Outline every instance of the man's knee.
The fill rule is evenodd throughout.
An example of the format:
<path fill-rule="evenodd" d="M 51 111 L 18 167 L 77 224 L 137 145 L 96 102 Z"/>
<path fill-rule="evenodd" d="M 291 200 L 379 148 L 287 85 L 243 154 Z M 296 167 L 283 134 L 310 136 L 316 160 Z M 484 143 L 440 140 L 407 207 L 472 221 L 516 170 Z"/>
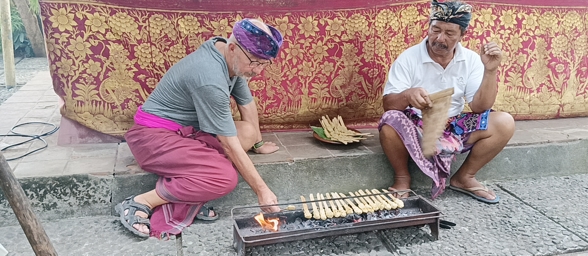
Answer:
<path fill-rule="evenodd" d="M 381 128 L 379 133 L 380 141 L 381 144 L 388 143 L 392 142 L 390 141 L 400 140 L 400 138 L 396 130 L 392 127 L 390 125 L 384 124 Z"/>
<path fill-rule="evenodd" d="M 489 114 L 491 115 L 489 119 L 490 125 L 494 127 L 494 132 L 509 139 L 513 136 L 515 129 L 515 122 L 513 117 L 509 113 L 503 112 L 493 112 Z"/>
<path fill-rule="evenodd" d="M 256 130 L 254 125 L 251 123 L 244 121 L 236 121 L 235 124 L 237 129 L 238 137 L 241 143 L 242 147 L 246 150 L 250 149 L 257 141 L 257 130 Z"/>

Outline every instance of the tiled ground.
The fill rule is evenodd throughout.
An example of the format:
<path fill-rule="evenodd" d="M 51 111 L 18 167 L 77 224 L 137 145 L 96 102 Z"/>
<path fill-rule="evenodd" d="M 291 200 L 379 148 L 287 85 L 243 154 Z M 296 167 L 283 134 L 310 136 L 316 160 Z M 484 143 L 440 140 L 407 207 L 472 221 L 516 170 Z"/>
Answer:
<path fill-rule="evenodd" d="M 80 144 L 63 146 L 57 145 L 57 133 L 44 138 L 49 144 L 48 149 L 8 163 L 17 177 L 52 176 L 82 173 L 103 173 L 140 171 L 133 163 L 133 158 L 125 143 Z M 303 159 L 316 158 L 323 158 L 381 153 L 378 134 L 375 129 L 363 129 L 362 132 L 368 132 L 376 135 L 358 143 L 347 145 L 334 145 L 320 142 L 313 138 L 311 131 L 291 132 L 272 132 L 263 134 L 264 140 L 276 142 L 281 147 L 278 152 L 267 155 L 250 154 L 251 159 L 256 163 L 291 162 Z M 59 99 L 53 91 L 49 71 L 40 73 L 0 106 L 0 134 L 7 134 L 13 125 L 25 122 L 47 122 L 59 125 L 61 118 L 59 111 Z M 515 134 L 508 146 L 519 146 L 542 143 L 555 142 L 563 142 L 588 138 L 588 118 L 572 118 L 568 119 L 533 121 L 518 121 Z M 40 141 L 35 141 L 3 152 L 6 158 L 12 158 L 33 150 L 43 145 Z M 21 133 L 41 133 L 49 131 L 52 127 L 37 125 L 31 125 L 14 130 Z M 24 140 L 16 137 L 0 137 L 0 148 Z"/>

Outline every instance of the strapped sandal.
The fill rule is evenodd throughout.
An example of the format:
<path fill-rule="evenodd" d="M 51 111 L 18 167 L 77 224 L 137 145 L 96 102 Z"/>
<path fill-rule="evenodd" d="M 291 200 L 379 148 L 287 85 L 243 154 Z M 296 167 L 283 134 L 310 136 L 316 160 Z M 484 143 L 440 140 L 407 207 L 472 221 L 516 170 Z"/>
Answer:
<path fill-rule="evenodd" d="M 205 205 L 203 205 L 200 210 L 196 216 L 196 219 L 207 221 L 213 221 L 218 219 L 219 217 L 219 216 L 217 212 L 213 212 L 216 214 L 213 216 L 209 216 L 211 211 L 215 210 L 212 208 L 214 207 L 208 207 Z"/>
<path fill-rule="evenodd" d="M 149 234 L 143 233 L 134 228 L 133 225 L 138 224 L 145 224 L 150 230 L 150 223 L 149 218 L 152 214 L 152 210 L 146 205 L 138 203 L 134 200 L 134 196 L 130 196 L 120 203 L 115 206 L 115 211 L 119 214 L 121 223 L 129 230 L 134 234 L 140 237 L 147 238 L 149 237 Z M 148 218 L 143 218 L 134 214 L 138 211 L 143 212 L 147 214 Z M 127 214 L 125 216 L 125 210 L 128 210 Z"/>

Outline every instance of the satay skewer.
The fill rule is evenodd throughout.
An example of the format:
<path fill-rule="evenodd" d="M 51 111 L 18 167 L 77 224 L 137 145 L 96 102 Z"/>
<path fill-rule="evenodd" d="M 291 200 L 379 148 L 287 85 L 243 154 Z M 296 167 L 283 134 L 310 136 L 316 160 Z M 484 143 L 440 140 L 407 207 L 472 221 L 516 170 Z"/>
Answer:
<path fill-rule="evenodd" d="M 323 194 L 320 194 L 320 200 L 324 200 L 322 202 L 325 209 L 325 213 L 327 218 L 332 218 L 334 217 L 334 213 L 333 212 L 325 200 L 325 196 L 324 198 Z"/>
<path fill-rule="evenodd" d="M 343 207 L 345 212 L 346 213 L 341 216 L 346 216 L 347 214 L 351 214 L 353 213 L 353 209 L 348 206 L 347 203 L 345 203 L 337 193 L 331 193 L 333 198 L 338 199 L 336 202 L 339 208 Z"/>
<path fill-rule="evenodd" d="M 365 192 L 368 196 L 369 195 L 372 200 L 379 203 L 380 207 L 380 210 L 385 210 L 383 209 L 390 210 L 391 208 L 391 207 L 387 202 L 382 199 L 377 197 L 377 195 L 373 194 L 367 189 L 366 188 Z"/>
<path fill-rule="evenodd" d="M 322 220 L 326 220 L 327 218 L 325 211 L 325 209 L 323 207 L 322 202 L 319 201 L 318 204 L 319 208 L 320 218 Z M 318 192 L 317 194 L 317 200 L 322 200 L 320 199 L 320 195 Z"/>
<path fill-rule="evenodd" d="M 358 206 L 364 213 L 369 212 L 373 212 L 372 208 L 368 205 L 366 204 L 358 198 L 357 198 L 353 192 L 349 192 L 349 194 L 354 200 L 357 204 Z"/>
<path fill-rule="evenodd" d="M 306 200 L 304 196 L 300 196 L 301 201 L 303 204 L 302 203 L 303 208 L 304 216 L 306 219 L 310 219 L 312 218 L 312 214 L 310 212 L 308 208 L 308 206 L 306 202 Z"/>
<path fill-rule="evenodd" d="M 379 201 L 373 200 L 367 196 L 367 194 L 362 190 L 358 190 L 358 192 L 361 196 L 365 196 L 363 197 L 370 205 L 375 210 L 373 211 L 382 210 L 380 209 L 381 207 Z"/>
<path fill-rule="evenodd" d="M 388 203 L 391 207 L 391 209 L 395 209 L 398 208 L 397 204 L 389 199 L 385 195 L 381 194 L 381 192 L 376 189 L 372 189 L 372 193 L 376 194 L 376 196 L 377 196 Z"/>
<path fill-rule="evenodd" d="M 321 218 L 320 213 L 317 207 L 315 202 L 312 202 L 311 205 L 312 205 L 313 213 L 313 218 L 318 220 L 319 219 Z M 314 201 L 314 197 L 313 194 L 310 194 L 309 197 L 311 201 Z"/>
<path fill-rule="evenodd" d="M 350 199 L 346 198 L 346 196 L 342 193 L 340 193 L 339 196 L 352 207 L 353 211 L 357 214 L 361 214 L 363 213 L 362 209 L 361 209 L 353 203 Z"/>
<path fill-rule="evenodd" d="M 341 217 L 346 215 L 345 214 L 343 210 L 343 215 L 341 215 L 341 209 L 340 209 L 336 207 L 334 202 L 331 199 L 330 201 L 331 197 L 329 194 L 330 193 L 325 193 L 326 200 L 327 199 L 329 199 L 329 203 L 332 209 L 334 214 L 333 214 L 335 218 Z"/>
<path fill-rule="evenodd" d="M 403 208 L 404 206 L 404 202 L 401 200 L 395 197 L 391 194 L 390 195 L 390 191 L 387 191 L 384 189 L 381 190 L 385 192 L 385 194 L 386 194 L 397 204 L 398 208 Z"/>

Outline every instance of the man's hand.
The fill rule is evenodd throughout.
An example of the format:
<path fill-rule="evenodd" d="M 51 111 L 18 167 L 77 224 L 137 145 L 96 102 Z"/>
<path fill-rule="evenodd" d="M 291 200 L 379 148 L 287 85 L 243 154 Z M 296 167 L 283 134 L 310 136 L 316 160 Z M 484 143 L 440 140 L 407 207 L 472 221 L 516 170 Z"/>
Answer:
<path fill-rule="evenodd" d="M 432 102 L 429 97 L 427 91 L 423 88 L 418 87 L 420 88 L 413 88 L 409 89 L 404 92 L 406 98 L 410 105 L 418 109 L 424 109 L 432 107 Z"/>
<path fill-rule="evenodd" d="M 265 189 L 265 190 L 260 191 L 258 195 L 258 201 L 260 206 L 263 205 L 268 205 L 277 204 L 278 202 L 277 198 L 273 192 L 269 189 Z M 262 211 L 267 212 L 279 212 L 281 209 L 277 206 L 270 206 L 268 207 L 261 207 Z"/>
<path fill-rule="evenodd" d="M 254 150 L 255 153 L 262 154 L 268 154 L 276 152 L 280 148 L 273 142 L 264 142 L 264 144 L 260 147 Z"/>
<path fill-rule="evenodd" d="M 486 71 L 488 71 L 492 72 L 496 71 L 498 67 L 500 64 L 502 57 L 502 53 L 500 48 L 497 44 L 493 42 L 489 42 L 481 47 L 480 52 L 481 60 L 484 66 Z"/>

